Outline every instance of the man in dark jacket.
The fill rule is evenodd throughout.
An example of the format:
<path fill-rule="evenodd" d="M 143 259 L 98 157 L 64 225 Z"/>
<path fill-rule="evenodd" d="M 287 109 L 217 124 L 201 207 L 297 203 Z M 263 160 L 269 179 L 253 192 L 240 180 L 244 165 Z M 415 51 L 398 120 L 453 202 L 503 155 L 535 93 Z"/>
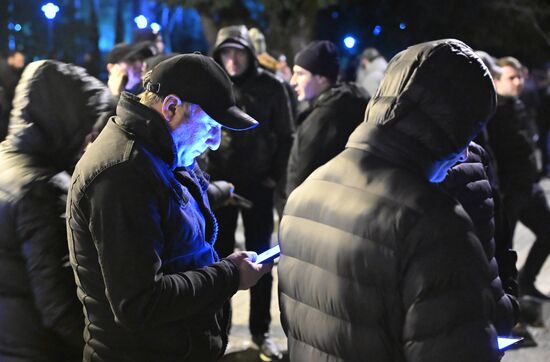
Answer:
<path fill-rule="evenodd" d="M 82 308 L 76 296 L 76 287 L 70 266 L 65 223 L 65 201 L 71 177 L 66 173 L 73 169 L 88 133 L 99 114 L 109 109 L 111 98 L 110 92 L 100 81 L 88 75 L 83 68 L 54 61 L 38 61 L 30 64 L 23 74 L 16 92 L 8 137 L 0 147 L 0 361 L 81 361 L 84 342 L 82 332 L 84 327 Z"/>
<path fill-rule="evenodd" d="M 368 101 L 368 97 L 354 83 L 337 83 L 339 63 L 336 47 L 331 41 L 314 41 L 296 55 L 293 75 L 291 82 L 298 96 L 298 100 L 309 102 L 310 106 L 299 115 L 297 121 L 298 126 L 294 139 L 289 158 L 286 186 L 287 195 L 304 181 L 314 170 L 328 161 L 343 150 L 351 132 L 356 128 L 363 118 Z"/>
<path fill-rule="evenodd" d="M 501 189 L 503 196 L 503 206 L 511 226 L 512 231 L 519 220 L 536 235 L 536 239 L 528 254 L 527 258 L 518 279 L 521 294 L 545 300 L 550 300 L 548 296 L 540 292 L 535 286 L 536 277 L 550 253 L 550 209 L 544 193 L 538 181 L 538 174 L 535 151 L 536 146 L 527 129 L 531 121 L 523 103 L 519 98 L 523 83 L 520 63 L 516 60 L 501 65 L 502 72 L 493 78 L 498 96 L 498 106 L 495 114 L 487 126 L 487 132 L 490 146 L 496 161 Z"/>
<path fill-rule="evenodd" d="M 10 112 L 12 108 L 12 103 L 14 96 L 16 86 L 21 76 L 25 63 L 25 55 L 20 51 L 17 50 L 9 53 L 6 59 L 0 58 L 0 142 L 6 137 Z"/>
<path fill-rule="evenodd" d="M 246 27 L 242 25 L 223 28 L 218 32 L 213 57 L 225 70 L 233 82 L 236 91 L 237 103 L 259 122 L 259 126 L 251 132 L 240 134 L 229 130 L 224 133 L 219 151 L 209 153 L 209 172 L 214 180 L 225 180 L 235 185 L 235 192 L 252 201 L 253 205 L 250 209 L 240 209 L 232 205 L 215 210 L 219 223 L 219 236 L 215 248 L 221 256 L 229 255 L 235 248 L 235 234 L 239 211 L 242 216 L 246 244 L 246 248 L 261 253 L 269 248 L 274 225 L 273 212 L 273 191 L 284 174 L 292 137 L 291 116 L 288 97 L 282 82 L 270 73 L 258 67 L 253 46 Z M 282 356 L 268 335 L 271 319 L 270 310 L 272 283 L 272 276 L 269 272 L 251 291 L 251 305 L 249 325 L 253 340 L 258 346 L 265 359 L 277 359 Z"/>
<path fill-rule="evenodd" d="M 468 144 L 492 114 L 496 106 L 495 90 L 487 69 L 469 47 L 457 40 L 440 40 L 410 47 L 393 58 L 377 92 L 368 105 L 364 122 L 353 132 L 344 151 L 316 171 L 290 195 L 280 227 L 282 257 L 279 262 L 279 282 L 282 325 L 288 337 L 291 361 L 375 360 L 380 361 L 495 361 L 499 359 L 495 329 L 491 323 L 495 303 L 490 287 L 492 277 L 484 250 L 473 229 L 471 221 L 459 203 L 435 184 L 443 180 L 448 169 L 462 156 Z"/>
<path fill-rule="evenodd" d="M 83 305 L 86 320 L 84 334 L 84 361 L 212 361 L 223 355 L 227 342 L 228 316 L 223 306 L 238 289 L 247 289 L 270 269 L 270 265 L 253 264 L 255 253 L 235 253 L 220 261 L 213 247 L 217 232 L 217 223 L 210 209 L 206 193 L 208 183 L 194 160 L 208 148 L 217 149 L 220 141 L 220 125 L 242 130 L 256 126 L 256 121 L 236 107 L 230 81 L 221 68 L 210 58 L 196 54 L 174 56 L 158 64 L 145 78 L 146 92 L 139 98 L 124 92 L 117 108 L 117 117 L 112 118 L 79 162 L 74 173 L 67 203 L 67 223 L 71 264 L 75 273 L 79 298 Z"/>

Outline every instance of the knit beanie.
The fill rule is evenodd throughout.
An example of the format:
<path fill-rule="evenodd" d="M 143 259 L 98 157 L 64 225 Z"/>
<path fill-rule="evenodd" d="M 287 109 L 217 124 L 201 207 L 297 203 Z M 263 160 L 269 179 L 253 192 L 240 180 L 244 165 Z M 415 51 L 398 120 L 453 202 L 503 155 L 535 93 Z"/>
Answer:
<path fill-rule="evenodd" d="M 339 61 L 337 49 L 335 44 L 329 41 L 324 40 L 322 41 L 314 41 L 309 44 L 295 56 L 294 64 L 299 66 L 307 70 L 313 74 L 324 76 L 333 81 L 337 80 L 339 69 Z"/>

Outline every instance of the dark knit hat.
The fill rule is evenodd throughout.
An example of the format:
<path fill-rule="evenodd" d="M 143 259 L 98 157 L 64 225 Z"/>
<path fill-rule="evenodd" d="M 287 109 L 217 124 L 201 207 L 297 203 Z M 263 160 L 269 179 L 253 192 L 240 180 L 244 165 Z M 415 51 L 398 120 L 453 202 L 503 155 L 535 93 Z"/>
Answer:
<path fill-rule="evenodd" d="M 145 89 L 162 97 L 172 94 L 176 95 L 183 101 L 198 105 L 213 119 L 228 129 L 237 130 L 244 130 L 256 127 L 258 122 L 236 106 L 232 83 L 223 69 L 211 58 L 198 54 L 185 54 L 173 56 L 160 62 L 153 68 L 149 77 L 144 84 Z"/>
<path fill-rule="evenodd" d="M 337 80 L 339 69 L 339 60 L 337 48 L 335 44 L 329 41 L 324 40 L 322 41 L 314 41 L 309 44 L 295 56 L 294 64 L 299 66 L 307 70 L 313 74 L 324 76 L 333 81 Z"/>

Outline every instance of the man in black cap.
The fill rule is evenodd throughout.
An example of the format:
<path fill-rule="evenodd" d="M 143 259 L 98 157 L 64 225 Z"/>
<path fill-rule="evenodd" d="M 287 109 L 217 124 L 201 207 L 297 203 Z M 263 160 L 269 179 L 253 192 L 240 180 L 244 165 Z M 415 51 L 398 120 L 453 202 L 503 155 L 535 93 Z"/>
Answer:
<path fill-rule="evenodd" d="M 127 91 L 133 94 L 140 94 L 143 90 L 141 81 L 144 60 L 159 53 L 153 42 L 149 41 L 143 41 L 133 44 L 119 43 L 106 55 L 106 67 L 109 73 L 108 86 L 114 96 L 119 96 L 122 91 Z"/>
<path fill-rule="evenodd" d="M 220 142 L 220 126 L 237 131 L 256 127 L 258 122 L 236 107 L 231 83 L 221 67 L 210 58 L 197 54 L 177 55 L 160 63 L 144 79 L 146 90 L 140 98 L 126 92 L 122 94 L 117 110 L 117 116 L 112 118 L 76 166 L 68 196 L 67 219 L 70 258 L 85 316 L 84 347 L 84 361 L 214 361 L 222 355 L 227 345 L 228 322 L 227 301 L 239 289 L 249 289 L 263 275 L 271 269 L 271 264 L 262 265 L 254 263 L 256 253 L 236 252 L 221 261 L 214 248 L 217 232 L 217 222 L 211 211 L 205 191 L 209 184 L 194 159 L 207 149 L 217 149 Z"/>
<path fill-rule="evenodd" d="M 234 83 L 237 95 L 237 103 L 261 123 L 256 129 L 246 134 L 235 133 L 230 130 L 225 131 L 220 150 L 208 154 L 209 172 L 214 180 L 226 180 L 233 184 L 237 193 L 252 201 L 253 206 L 248 209 L 232 205 L 216 209 L 220 232 L 216 248 L 221 256 L 226 256 L 233 252 L 235 245 L 235 234 L 238 216 L 241 212 L 244 227 L 246 248 L 259 253 L 269 249 L 274 226 L 273 205 L 274 189 L 283 178 L 292 138 L 290 103 L 283 82 L 272 74 L 259 68 L 254 48 L 247 29 L 243 24 L 222 28 L 218 33 L 213 57 L 224 69 Z M 272 277 L 270 273 L 265 275 L 251 291 L 251 304 L 249 326 L 253 342 L 258 345 L 261 356 L 265 360 L 279 359 L 283 356 L 268 335 L 271 318 L 270 311 L 272 284 Z"/>
<path fill-rule="evenodd" d="M 336 47 L 331 41 L 314 41 L 296 55 L 293 69 L 294 73 L 291 79 L 291 84 L 296 92 L 299 101 L 309 102 L 309 107 L 299 114 L 296 121 L 297 127 L 288 163 L 286 189 L 287 195 L 305 180 L 309 174 L 343 150 L 346 142 L 350 134 L 361 121 L 369 98 L 359 87 L 351 83 L 337 83 L 339 67 L 339 60 Z"/>

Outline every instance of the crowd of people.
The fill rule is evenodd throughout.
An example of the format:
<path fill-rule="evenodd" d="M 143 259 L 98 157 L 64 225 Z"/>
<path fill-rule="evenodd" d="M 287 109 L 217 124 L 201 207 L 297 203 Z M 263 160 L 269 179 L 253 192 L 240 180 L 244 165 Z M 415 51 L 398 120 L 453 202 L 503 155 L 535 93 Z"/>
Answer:
<path fill-rule="evenodd" d="M 455 39 L 444 39 L 410 46 L 387 61 L 375 47 L 363 50 L 355 82 L 339 81 L 340 59 L 336 45 L 328 40 L 314 40 L 294 55 L 291 69 L 284 58 L 269 55 L 262 32 L 234 24 L 220 29 L 210 56 L 199 54 L 165 54 L 161 36 L 137 37 L 133 43 L 118 43 L 106 56 L 107 82 L 102 82 L 77 65 L 46 59 L 25 65 L 24 53 L 14 51 L 1 66 L 0 113 L 5 136 L 0 149 L 0 361 L 215 361 L 225 354 L 231 329 L 231 297 L 239 290 L 250 289 L 249 331 L 263 361 L 281 360 L 284 355 L 270 336 L 273 262 L 256 263 L 257 255 L 269 249 L 277 212 L 281 255 L 277 268 L 281 320 L 291 361 L 375 360 L 380 361 L 496 361 L 503 357 L 495 337 L 519 334 L 522 317 L 519 299 L 525 297 L 546 303 L 550 298 L 535 287 L 535 281 L 550 252 L 550 208 L 539 182 L 548 172 L 547 124 L 550 120 L 550 87 L 542 82 L 539 88 L 525 86 L 526 68 L 511 56 L 496 59 Z M 532 230 L 537 237 L 518 275 L 512 240 L 518 221 Z M 235 251 L 237 220 L 241 215 L 247 251 Z"/>

